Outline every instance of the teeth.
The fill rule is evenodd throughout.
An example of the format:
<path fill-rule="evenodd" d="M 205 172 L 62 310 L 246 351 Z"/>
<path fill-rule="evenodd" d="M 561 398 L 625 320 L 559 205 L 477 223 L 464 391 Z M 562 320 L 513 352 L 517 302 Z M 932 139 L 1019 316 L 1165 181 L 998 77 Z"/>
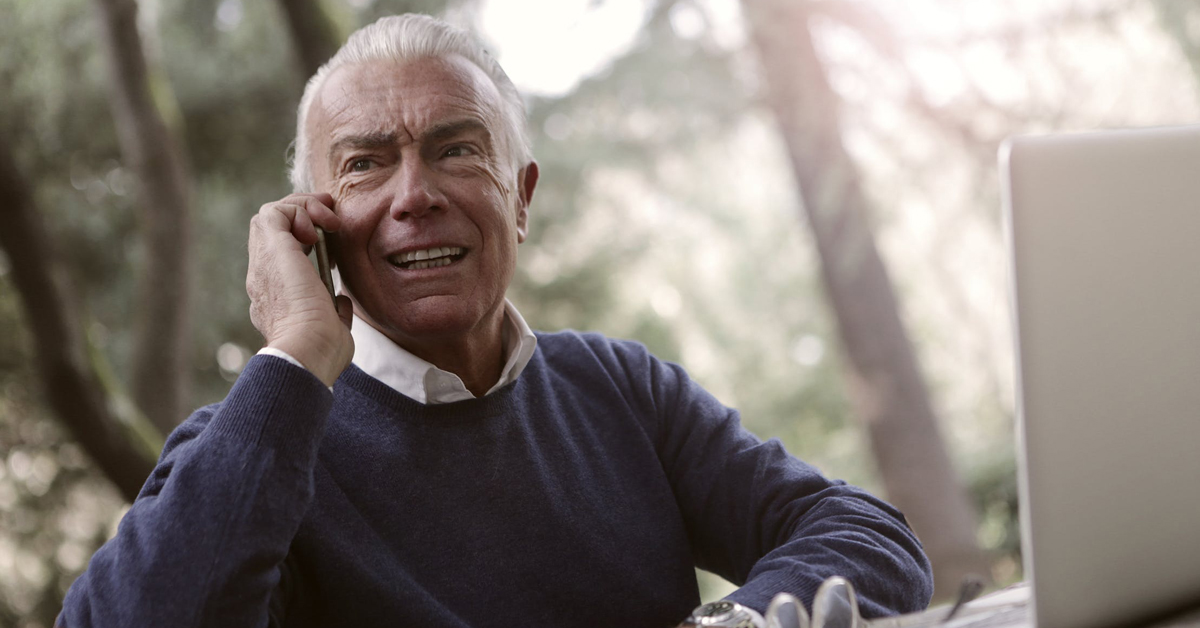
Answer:
<path fill-rule="evenodd" d="M 429 249 L 404 253 L 398 256 L 401 263 L 438 258 L 453 255 L 459 255 L 465 250 L 460 247 L 435 247 Z"/>
<path fill-rule="evenodd" d="M 466 250 L 461 247 L 434 247 L 424 250 L 407 252 L 390 258 L 394 265 L 402 265 L 406 268 L 419 269 L 443 266 L 453 263 L 451 257 L 463 254 Z"/>
<path fill-rule="evenodd" d="M 440 258 L 428 260 L 417 261 L 410 264 L 405 268 L 412 269 L 422 269 L 439 267 L 451 264 L 454 261 L 448 257 L 440 257 Z"/>

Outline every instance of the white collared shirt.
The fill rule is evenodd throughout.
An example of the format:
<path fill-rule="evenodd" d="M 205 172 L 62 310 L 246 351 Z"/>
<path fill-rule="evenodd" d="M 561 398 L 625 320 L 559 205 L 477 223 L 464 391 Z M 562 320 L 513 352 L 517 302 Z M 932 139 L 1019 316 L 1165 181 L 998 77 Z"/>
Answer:
<path fill-rule="evenodd" d="M 401 393 L 421 403 L 430 404 L 446 403 L 475 398 L 457 375 L 439 368 L 407 351 L 364 321 L 355 316 L 351 331 L 355 344 L 353 363 L 366 373 Z M 503 346 L 507 359 L 499 379 L 485 394 L 493 392 L 516 379 L 531 359 L 536 347 L 536 337 L 516 308 L 506 298 L 504 306 Z"/>
<path fill-rule="evenodd" d="M 476 398 L 457 375 L 439 368 L 407 351 L 355 315 L 351 329 L 355 347 L 352 362 L 366 373 L 399 392 L 423 404 L 438 404 Z M 506 298 L 504 306 L 503 348 L 508 358 L 498 380 L 484 395 L 493 392 L 516 379 L 528 363 L 536 348 L 536 337 L 516 308 Z M 279 357 L 303 368 L 295 358 L 278 349 L 264 347 L 259 353 Z"/>

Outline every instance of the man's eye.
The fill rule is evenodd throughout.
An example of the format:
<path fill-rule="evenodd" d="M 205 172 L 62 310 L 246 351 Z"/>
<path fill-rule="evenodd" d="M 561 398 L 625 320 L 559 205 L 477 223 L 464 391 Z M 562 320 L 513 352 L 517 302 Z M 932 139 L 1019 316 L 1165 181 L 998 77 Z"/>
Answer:
<path fill-rule="evenodd" d="M 444 153 L 444 157 L 458 157 L 465 156 L 472 154 L 470 149 L 466 146 L 461 145 L 457 145 L 448 148 Z"/>
<path fill-rule="evenodd" d="M 373 163 L 370 159 L 355 159 L 350 165 L 350 171 L 355 172 L 361 172 L 370 169 Z"/>

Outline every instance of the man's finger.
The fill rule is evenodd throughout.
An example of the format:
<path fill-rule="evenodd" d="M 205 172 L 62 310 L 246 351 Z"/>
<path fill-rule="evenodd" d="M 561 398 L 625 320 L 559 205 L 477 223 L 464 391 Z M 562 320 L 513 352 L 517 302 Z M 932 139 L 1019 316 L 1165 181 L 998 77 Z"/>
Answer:
<path fill-rule="evenodd" d="M 281 203 L 303 207 L 308 213 L 314 224 L 321 227 L 327 231 L 336 231 L 340 226 L 340 219 L 333 209 L 334 201 L 328 193 L 315 193 L 313 194 L 294 194 L 281 199 Z"/>
<path fill-rule="evenodd" d="M 302 206 L 281 201 L 263 206 L 260 214 L 268 231 L 287 232 L 296 240 L 305 245 L 310 246 L 316 242 L 317 238 L 314 224 L 307 210 Z"/>
<path fill-rule="evenodd" d="M 322 192 L 312 193 L 312 197 L 314 198 L 327 207 L 333 209 L 335 201 L 330 193 Z"/>
<path fill-rule="evenodd" d="M 295 238 L 303 244 L 311 246 L 317 242 L 317 235 L 314 223 L 306 207 L 288 204 L 280 205 L 281 209 L 286 208 L 288 212 L 292 214 L 291 227 L 291 232 Z"/>
<path fill-rule="evenodd" d="M 326 192 L 294 192 L 280 200 L 298 199 L 303 198 L 312 198 L 329 207 L 333 207 L 334 201 L 332 195 Z"/>

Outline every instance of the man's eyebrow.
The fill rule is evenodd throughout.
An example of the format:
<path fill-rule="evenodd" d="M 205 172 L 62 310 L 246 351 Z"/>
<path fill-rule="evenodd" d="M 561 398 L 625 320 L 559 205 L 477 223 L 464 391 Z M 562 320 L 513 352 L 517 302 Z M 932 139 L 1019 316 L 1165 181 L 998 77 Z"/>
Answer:
<path fill-rule="evenodd" d="M 472 118 L 439 123 L 434 125 L 421 134 L 420 141 L 424 143 L 435 143 L 468 132 L 482 132 L 490 146 L 491 134 L 486 124 L 480 120 Z"/>
<path fill-rule="evenodd" d="M 331 145 L 329 151 L 329 159 L 332 164 L 340 152 L 347 149 L 375 149 L 393 145 L 397 140 L 397 134 L 388 132 L 378 132 L 361 135 L 345 136 L 334 141 Z"/>

